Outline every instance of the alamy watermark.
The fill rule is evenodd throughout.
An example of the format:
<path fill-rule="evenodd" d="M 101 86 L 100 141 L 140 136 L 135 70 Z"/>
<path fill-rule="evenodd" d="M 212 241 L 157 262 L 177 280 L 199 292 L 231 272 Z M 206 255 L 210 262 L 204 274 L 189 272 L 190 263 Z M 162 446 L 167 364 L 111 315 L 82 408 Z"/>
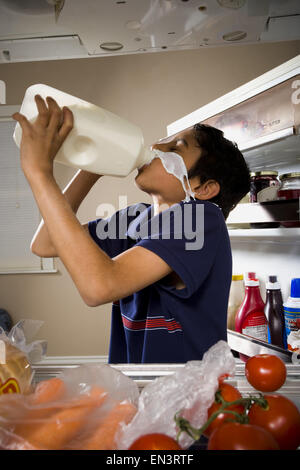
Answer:
<path fill-rule="evenodd" d="M 123 195 L 119 197 L 119 207 L 116 209 L 113 204 L 102 203 L 97 208 L 96 215 L 100 220 L 97 225 L 96 232 L 98 238 L 102 240 L 109 239 L 113 240 L 131 238 L 138 240 L 146 239 L 175 240 L 185 240 L 185 250 L 199 250 L 203 247 L 204 241 L 204 204 L 198 204 L 181 203 L 171 206 L 165 205 L 162 211 L 155 215 L 155 206 L 141 203 L 128 206 L 127 201 L 127 197 Z"/>
<path fill-rule="evenodd" d="M 300 80 L 294 80 L 291 85 L 292 88 L 296 90 L 294 92 L 293 90 L 291 97 L 292 103 L 296 105 L 300 103 Z"/>

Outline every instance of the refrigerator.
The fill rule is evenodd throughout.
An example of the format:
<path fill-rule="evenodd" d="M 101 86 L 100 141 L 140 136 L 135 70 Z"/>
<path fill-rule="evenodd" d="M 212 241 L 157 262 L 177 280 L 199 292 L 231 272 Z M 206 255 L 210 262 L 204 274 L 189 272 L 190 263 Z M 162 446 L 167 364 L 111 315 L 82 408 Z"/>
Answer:
<path fill-rule="evenodd" d="M 170 136 L 200 122 L 212 125 L 223 130 L 224 135 L 237 143 L 244 156 L 251 172 L 270 170 L 277 171 L 279 175 L 294 172 L 300 172 L 300 55 L 275 68 L 206 105 L 167 125 L 167 135 Z M 266 282 L 269 275 L 276 275 L 281 285 L 283 301 L 290 295 L 291 278 L 300 277 L 300 224 L 299 199 L 270 201 L 250 203 L 247 195 L 229 215 L 227 222 L 233 257 L 233 274 L 255 272 L 260 282 L 261 295 L 265 300 L 266 290 Z M 283 359 L 287 368 L 287 380 L 278 392 L 289 398 L 300 408 L 300 356 L 263 342 L 228 330 L 228 344 L 234 352 L 240 352 L 251 355 L 265 353 L 275 354 Z M 111 366 L 116 368 L 137 382 L 140 390 L 152 381 L 160 377 L 172 374 L 185 365 L 181 364 L 116 364 Z M 83 362 L 74 359 L 73 364 L 69 361 L 57 363 L 49 361 L 35 365 L 35 380 L 39 381 L 58 375 L 66 369 L 79 366 Z M 255 391 L 245 378 L 245 364 L 236 354 L 235 376 L 227 379 L 228 383 L 238 388 L 243 396 Z M 257 228 L 257 223 L 272 224 L 277 227 Z M 199 442 L 196 446 L 205 448 L 205 442 Z"/>

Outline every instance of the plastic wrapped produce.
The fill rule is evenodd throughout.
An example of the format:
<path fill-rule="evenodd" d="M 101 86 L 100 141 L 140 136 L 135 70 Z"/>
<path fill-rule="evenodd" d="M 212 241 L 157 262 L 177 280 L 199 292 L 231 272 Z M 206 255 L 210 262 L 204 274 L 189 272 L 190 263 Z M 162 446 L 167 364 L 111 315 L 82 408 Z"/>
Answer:
<path fill-rule="evenodd" d="M 171 375 L 158 378 L 145 386 L 140 395 L 138 405 L 138 411 L 132 420 L 128 425 L 122 425 L 116 438 L 118 449 L 123 450 L 128 449 L 133 442 L 142 435 L 153 433 L 162 433 L 176 439 L 177 431 L 174 417 L 179 411 L 181 416 L 189 420 L 192 426 L 199 428 L 206 422 L 208 409 L 213 402 L 219 384 L 218 379 L 223 375 L 233 376 L 235 372 L 235 361 L 228 344 L 224 341 L 219 341 L 206 352 L 201 361 L 190 361 L 182 368 Z M 181 433 L 178 444 L 185 450 L 193 444 L 193 439 L 185 433 Z"/>
<path fill-rule="evenodd" d="M 17 394 L 13 395 L 4 395 L 0 397 L 0 448 L 7 450 L 62 450 L 66 449 L 93 450 L 111 450 L 116 448 L 115 435 L 121 423 L 128 423 L 136 412 L 139 391 L 136 383 L 122 373 L 104 364 L 98 365 L 83 365 L 69 370 L 57 377 L 38 383 L 33 393 L 26 395 Z"/>
<path fill-rule="evenodd" d="M 33 378 L 33 371 L 30 363 L 41 360 L 46 353 L 47 347 L 47 343 L 43 340 L 39 340 L 29 343 L 28 341 L 32 339 L 44 322 L 33 320 L 21 320 L 7 333 L 0 326 L 0 395 L 11 393 L 21 393 L 25 394 L 30 392 Z"/>

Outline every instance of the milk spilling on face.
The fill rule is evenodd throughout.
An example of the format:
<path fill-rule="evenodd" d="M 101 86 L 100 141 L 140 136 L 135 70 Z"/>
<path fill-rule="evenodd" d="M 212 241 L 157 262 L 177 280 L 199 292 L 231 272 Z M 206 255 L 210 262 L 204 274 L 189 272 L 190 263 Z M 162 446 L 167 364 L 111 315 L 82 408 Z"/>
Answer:
<path fill-rule="evenodd" d="M 135 169 L 150 161 L 152 157 L 152 151 L 144 146 L 144 138 L 140 128 L 124 119 L 102 108 L 46 85 L 42 84 L 37 84 L 30 87 L 26 90 L 20 111 L 31 123 L 35 120 L 38 114 L 37 108 L 34 97 L 38 94 L 44 99 L 49 96 L 55 99 L 60 107 L 66 106 L 73 112 L 74 120 L 74 126 L 55 157 L 55 161 L 72 167 L 86 170 L 98 174 L 125 177 Z M 17 123 L 13 136 L 17 146 L 20 146 L 22 135 L 21 126 Z"/>
<path fill-rule="evenodd" d="M 195 199 L 195 195 L 190 186 L 188 178 L 187 169 L 185 165 L 184 161 L 180 155 L 174 152 L 163 152 L 159 150 L 155 149 L 152 156 L 151 161 L 155 158 L 159 158 L 161 161 L 166 171 L 171 174 L 175 176 L 181 183 L 186 196 L 184 202 L 189 202 L 191 197 Z"/>

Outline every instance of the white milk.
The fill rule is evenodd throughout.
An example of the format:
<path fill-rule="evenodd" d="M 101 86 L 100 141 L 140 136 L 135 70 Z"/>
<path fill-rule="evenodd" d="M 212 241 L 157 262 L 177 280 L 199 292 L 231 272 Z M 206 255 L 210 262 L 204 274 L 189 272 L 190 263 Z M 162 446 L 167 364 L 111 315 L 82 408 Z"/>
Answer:
<path fill-rule="evenodd" d="M 171 174 L 178 178 L 181 183 L 183 188 L 186 195 L 184 202 L 189 202 L 191 197 L 195 199 L 195 195 L 191 188 L 189 183 L 187 171 L 184 161 L 181 156 L 174 152 L 163 152 L 154 148 L 153 153 L 154 155 L 152 156 L 151 161 L 155 158 L 159 158 L 161 161 L 166 171 Z"/>

